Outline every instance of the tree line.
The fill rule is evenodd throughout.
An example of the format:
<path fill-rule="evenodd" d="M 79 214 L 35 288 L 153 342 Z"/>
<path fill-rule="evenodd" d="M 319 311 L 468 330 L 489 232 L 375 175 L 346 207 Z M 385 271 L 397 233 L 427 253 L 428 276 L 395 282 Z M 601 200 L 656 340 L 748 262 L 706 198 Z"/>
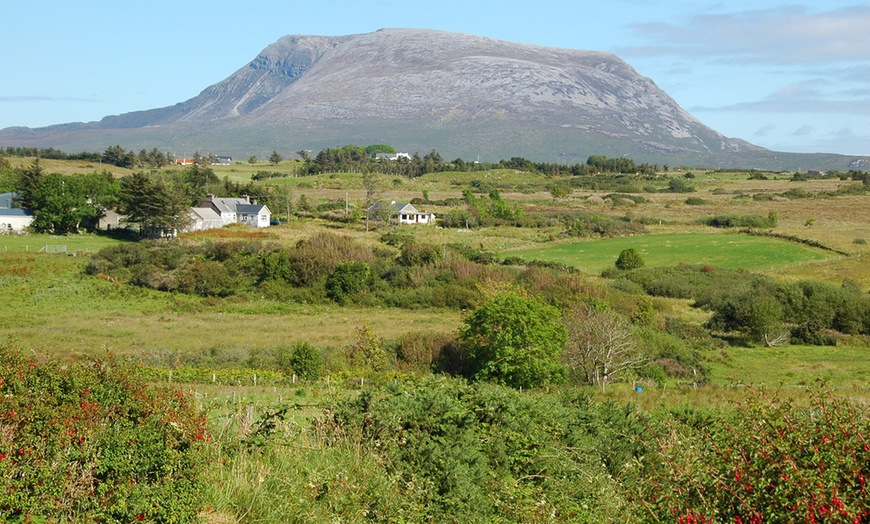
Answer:
<path fill-rule="evenodd" d="M 245 195 L 258 199 L 264 199 L 279 191 L 251 182 L 244 184 L 232 181 L 227 177 L 219 179 L 211 168 L 194 165 L 183 169 L 163 172 L 138 171 L 120 178 L 115 177 L 107 171 L 68 175 L 46 172 L 37 156 L 27 167 L 17 170 L 2 167 L 2 189 L 16 193 L 15 205 L 34 212 L 34 220 L 30 227 L 33 231 L 60 234 L 76 232 L 82 229 L 95 230 L 98 220 L 110 210 L 115 210 L 143 228 L 179 229 L 185 227 L 188 216 L 185 209 L 203 202 L 208 193 L 223 197 L 238 197 Z"/>

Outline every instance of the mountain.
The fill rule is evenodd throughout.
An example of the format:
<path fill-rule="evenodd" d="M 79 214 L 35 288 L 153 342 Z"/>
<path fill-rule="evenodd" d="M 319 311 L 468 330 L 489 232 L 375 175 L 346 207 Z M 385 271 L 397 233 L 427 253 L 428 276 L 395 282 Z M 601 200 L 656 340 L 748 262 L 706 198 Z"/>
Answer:
<path fill-rule="evenodd" d="M 695 119 L 649 79 L 642 76 L 615 55 L 601 52 L 561 49 L 500 41 L 478 36 L 430 30 L 386 29 L 372 33 L 337 37 L 292 35 L 281 38 L 228 78 L 203 90 L 198 96 L 173 106 L 106 117 L 98 122 L 65 124 L 36 129 L 16 128 L 0 129 L 0 145 L 50 146 L 68 151 L 101 150 L 115 143 L 132 150 L 157 148 L 179 154 L 197 151 L 238 156 L 266 155 L 274 149 L 286 154 L 301 149 L 317 150 L 348 144 L 388 143 L 403 151 L 426 153 L 435 148 L 445 158 L 496 160 L 519 156 L 542 162 L 581 163 L 590 155 L 627 156 L 639 162 L 676 165 L 778 169 L 810 168 L 845 169 L 854 158 L 837 155 L 804 155 L 772 152 L 739 139 L 725 137 Z"/>

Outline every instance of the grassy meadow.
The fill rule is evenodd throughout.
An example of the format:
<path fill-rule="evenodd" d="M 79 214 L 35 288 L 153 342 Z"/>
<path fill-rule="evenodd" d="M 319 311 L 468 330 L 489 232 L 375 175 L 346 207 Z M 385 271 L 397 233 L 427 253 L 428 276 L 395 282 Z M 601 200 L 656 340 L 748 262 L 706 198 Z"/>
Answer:
<path fill-rule="evenodd" d="M 462 390 L 469 398 L 480 394 L 483 407 L 468 419 L 448 393 L 461 386 L 397 364 L 377 373 L 359 372 L 343 360 L 365 326 L 387 344 L 410 334 L 455 337 L 469 311 L 453 308 L 406 308 L 285 300 L 253 292 L 220 297 L 168 292 L 120 283 L 110 275 L 87 275 L 85 269 L 96 251 L 132 241 L 99 234 L 60 235 L 0 235 L 0 340 L 42 360 L 77 362 L 113 355 L 146 366 L 155 385 L 168 383 L 167 370 L 177 370 L 171 384 L 196 403 L 210 430 L 202 522 L 416 522 L 436 504 L 452 505 L 431 495 L 465 490 L 464 508 L 474 507 L 470 485 L 431 484 L 404 474 L 382 453 L 400 433 L 395 449 L 420 444 L 395 415 L 386 422 L 369 418 L 366 423 L 385 423 L 373 436 L 355 432 L 352 417 L 340 419 L 335 410 L 357 400 L 399 408 L 418 399 L 434 417 L 443 409 L 449 421 L 518 416 L 506 432 L 515 447 L 506 446 L 517 480 L 492 474 L 488 481 L 507 522 L 593 522 L 637 516 L 631 498 L 617 495 L 632 476 L 605 469 L 623 450 L 587 460 L 578 442 L 557 448 L 582 464 L 550 478 L 520 464 L 538 449 L 525 430 L 539 427 L 502 401 L 528 402 L 530 413 L 540 404 L 564 414 L 591 397 L 596 415 L 628 425 L 677 412 L 700 426 L 748 398 L 754 385 L 806 405 L 806 392 L 821 378 L 834 394 L 865 406 L 870 402 L 870 341 L 864 336 L 841 337 L 835 346 L 786 345 L 772 348 L 723 338 L 720 344 L 698 351 L 710 379 L 698 385 L 685 378 L 653 382 L 638 376 L 600 388 L 576 385 L 530 391 Z M 683 170 L 633 182 L 644 200 L 638 203 L 612 196 L 617 190 L 574 188 L 566 198 L 553 198 L 547 188 L 553 178 L 504 168 L 480 172 L 429 174 L 413 180 L 379 174 L 380 199 L 405 201 L 426 196 L 430 202 L 419 206 L 445 217 L 466 188 L 484 196 L 490 187 L 527 216 L 547 215 L 535 228 L 493 224 L 474 228 L 401 227 L 403 236 L 433 246 L 462 245 L 504 259 L 551 262 L 580 270 L 591 286 L 609 287 L 601 272 L 612 268 L 621 251 L 634 247 L 649 268 L 687 264 L 760 273 L 784 282 L 806 280 L 840 286 L 846 281 L 866 295 L 870 286 L 870 195 L 829 195 L 853 183 L 837 179 L 794 182 L 788 174 L 770 175 L 769 180 L 749 180 L 746 174 L 693 170 L 692 193 L 641 192 L 642 186 L 664 187 L 669 176 L 682 176 Z M 372 249 L 400 251 L 384 242 L 385 227 L 367 230 L 362 222 L 343 223 L 312 212 L 259 232 L 233 228 L 183 235 L 182 242 L 208 244 L 237 240 L 291 246 L 324 232 L 348 237 Z M 315 206 L 348 200 L 350 208 L 360 210 L 366 193 L 359 173 L 334 173 L 308 177 L 289 176 L 257 183 L 287 186 Z M 256 357 L 304 341 L 321 350 L 326 370 L 315 380 L 281 378 L 255 385 Z M 642 226 L 645 233 L 611 238 L 568 237 L 559 217 L 573 213 L 591 213 Z M 702 225 L 702 218 L 727 214 L 768 216 L 771 212 L 780 217 L 772 236 L 754 236 Z M 711 317 L 685 299 L 650 298 L 653 331 L 671 317 L 698 327 Z M 297 172 L 298 161 L 277 164 L 239 162 L 213 168 L 219 177 L 246 184 L 257 171 Z M 434 456 L 407 459 L 429 465 L 454 442 L 489 442 L 488 438 L 461 432 L 422 446 Z M 185 382 L 177 377 L 184 367 L 211 371 L 254 370 L 230 380 Z M 581 478 L 586 490 L 568 518 L 562 511 L 574 502 L 559 499 L 548 489 Z M 94 163 L 45 161 L 46 171 L 66 174 L 103 169 Z M 589 456 L 624 439 L 597 427 Z M 797 187 L 805 192 L 799 199 L 783 196 Z M 119 177 L 129 173 L 112 166 L 109 170 Z M 13 166 L 26 165 L 28 159 L 11 159 Z M 477 457 L 464 462 L 462 467 L 482 461 Z M 555 399 L 573 398 L 554 408 Z M 407 279 L 423 278 L 409 270 Z"/>
<path fill-rule="evenodd" d="M 504 256 L 518 256 L 528 260 L 542 260 L 556 262 L 578 268 L 589 273 L 596 274 L 612 267 L 622 250 L 632 248 L 638 251 L 648 266 L 671 266 L 679 264 L 707 265 L 730 269 L 744 269 L 750 271 L 762 271 L 835 258 L 830 252 L 809 248 L 783 240 L 745 235 L 698 233 L 678 234 L 674 233 L 638 236 L 565 244 L 535 249 L 502 252 Z"/>

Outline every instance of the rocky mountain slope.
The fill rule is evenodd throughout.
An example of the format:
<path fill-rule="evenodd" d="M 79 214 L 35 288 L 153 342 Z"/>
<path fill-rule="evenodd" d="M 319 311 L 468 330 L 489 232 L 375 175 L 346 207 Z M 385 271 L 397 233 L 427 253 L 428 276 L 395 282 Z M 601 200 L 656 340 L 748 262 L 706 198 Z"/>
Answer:
<path fill-rule="evenodd" d="M 640 162 L 678 165 L 735 166 L 773 168 L 783 167 L 790 155 L 776 154 L 738 139 L 730 139 L 703 125 L 657 86 L 614 55 L 600 52 L 560 49 L 500 41 L 473 35 L 428 30 L 387 29 L 367 34 L 334 37 L 286 35 L 224 81 L 208 87 L 196 97 L 173 106 L 107 117 L 99 122 L 53 126 L 39 129 L 11 128 L 0 131 L 0 145 L 28 145 L 51 146 L 70 151 L 99 150 L 115 143 L 131 149 L 158 147 L 163 150 L 212 152 L 240 156 L 278 150 L 283 152 L 355 144 L 388 143 L 406 152 L 438 150 L 445 158 L 496 160 L 513 156 L 565 163 L 583 162 L 590 154 L 631 157 Z"/>

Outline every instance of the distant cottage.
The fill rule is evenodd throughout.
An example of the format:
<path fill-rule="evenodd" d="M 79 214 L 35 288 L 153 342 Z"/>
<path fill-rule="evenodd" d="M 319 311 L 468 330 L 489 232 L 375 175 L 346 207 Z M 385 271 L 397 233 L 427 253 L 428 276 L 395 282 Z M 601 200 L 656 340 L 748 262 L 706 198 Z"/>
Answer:
<path fill-rule="evenodd" d="M 406 153 L 398 153 L 394 154 L 384 153 L 377 153 L 375 157 L 376 160 L 385 160 L 396 161 L 400 159 L 405 159 L 411 161 L 411 156 Z"/>
<path fill-rule="evenodd" d="M 271 219 L 271 212 L 266 205 L 251 201 L 247 195 L 237 198 L 219 198 L 212 195 L 206 195 L 206 205 L 200 208 L 191 208 L 191 213 L 193 220 L 191 230 L 200 230 L 221 227 L 231 224 L 243 224 L 253 227 L 269 227 Z"/>
<path fill-rule="evenodd" d="M 425 211 L 418 211 L 411 203 L 399 203 L 392 201 L 387 208 L 390 216 L 390 221 L 394 220 L 399 224 L 432 224 L 435 220 L 435 214 Z M 384 207 L 382 203 L 377 203 L 368 208 L 368 216 L 378 215 Z"/>
<path fill-rule="evenodd" d="M 0 196 L 0 233 L 22 232 L 31 224 L 34 219 L 34 214 L 31 210 L 20 208 L 15 204 L 16 193 L 2 193 Z"/>

